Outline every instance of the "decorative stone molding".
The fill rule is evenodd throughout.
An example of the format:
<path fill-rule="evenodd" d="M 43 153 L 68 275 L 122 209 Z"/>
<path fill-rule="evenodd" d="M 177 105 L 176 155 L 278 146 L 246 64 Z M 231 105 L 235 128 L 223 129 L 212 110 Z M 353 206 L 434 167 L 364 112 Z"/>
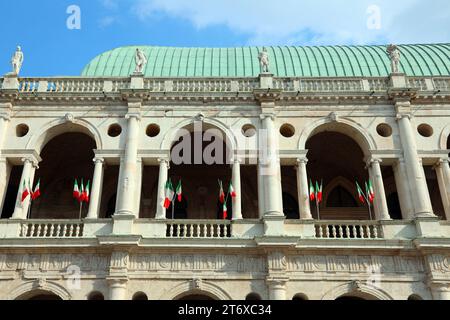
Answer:
<path fill-rule="evenodd" d="M 75 118 L 73 114 L 71 113 L 67 113 L 64 117 L 65 121 L 70 123 L 74 123 Z"/>
<path fill-rule="evenodd" d="M 139 121 L 142 119 L 140 118 L 142 118 L 140 113 L 128 113 L 125 115 L 125 119 L 128 120 L 132 118 L 134 118 Z"/>
<path fill-rule="evenodd" d="M 328 117 L 330 121 L 331 122 L 339 122 L 339 116 L 336 112 L 332 112 Z"/>
<path fill-rule="evenodd" d="M 204 122 L 205 118 L 205 115 L 202 113 L 200 113 L 194 117 L 194 121 L 200 122 Z"/>
<path fill-rule="evenodd" d="M 273 121 L 275 121 L 276 117 L 276 114 L 274 113 L 263 113 L 261 114 L 260 115 L 260 119 L 262 120 L 266 120 L 264 119 L 269 118 Z"/>
<path fill-rule="evenodd" d="M 272 252 L 267 255 L 268 266 L 268 271 L 271 272 L 283 272 L 287 270 L 287 260 L 285 254 L 282 252 Z"/>

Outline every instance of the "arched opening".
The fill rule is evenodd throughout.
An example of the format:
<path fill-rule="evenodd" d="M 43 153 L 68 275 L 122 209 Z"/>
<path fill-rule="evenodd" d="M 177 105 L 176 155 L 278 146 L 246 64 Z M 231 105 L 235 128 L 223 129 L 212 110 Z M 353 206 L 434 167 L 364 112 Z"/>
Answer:
<path fill-rule="evenodd" d="M 73 193 L 74 179 L 78 179 L 80 185 L 82 178 L 85 186 L 90 179 L 92 184 L 94 149 L 97 147 L 95 141 L 89 136 L 83 133 L 73 132 L 69 132 L 56 136 L 45 145 L 41 152 L 42 161 L 39 170 L 36 171 L 35 180 L 41 179 L 41 197 L 36 200 L 32 205 L 30 213 L 31 218 L 42 219 L 78 219 L 80 208 L 78 203 L 73 197 Z M 86 204 L 81 217 L 85 217 L 87 213 L 87 206 Z"/>
<path fill-rule="evenodd" d="M 367 208 L 359 202 L 355 181 L 362 185 L 369 180 L 369 175 L 364 163 L 364 153 L 359 144 L 353 139 L 347 135 L 339 132 L 331 131 L 319 131 L 311 137 L 310 137 L 306 144 L 306 149 L 309 150 L 307 168 L 308 176 L 315 186 L 317 181 L 319 186 L 323 180 L 323 201 L 320 207 L 320 219 L 339 220 L 369 220 L 370 218 Z M 311 206 L 313 217 L 318 218 L 316 207 L 316 202 L 312 201 Z"/>
<path fill-rule="evenodd" d="M 366 292 L 358 291 L 354 291 L 342 295 L 334 300 L 339 301 L 353 301 L 374 300 L 379 300 L 378 298 L 373 295 Z"/>
<path fill-rule="evenodd" d="M 99 300 L 97 301 L 105 300 L 104 297 L 104 296 L 101 292 L 97 291 L 95 291 L 91 292 L 88 296 L 88 300 L 92 300 L 94 301 Z"/>
<path fill-rule="evenodd" d="M 218 298 L 208 292 L 207 292 L 200 290 L 190 290 L 192 291 L 185 292 L 179 295 L 172 300 L 187 301 L 208 301 L 219 300 Z"/>
<path fill-rule="evenodd" d="M 227 219 L 231 220 L 234 210 L 232 197 L 229 193 L 232 176 L 233 145 L 229 138 L 223 131 L 212 125 L 207 123 L 196 122 L 179 129 L 171 147 L 171 160 L 169 172 L 169 178 L 172 182 L 174 192 L 181 180 L 183 197 L 181 202 L 175 199 L 173 210 L 171 205 L 166 211 L 166 218 L 185 219 L 224 219 L 224 203 L 220 201 L 219 192 L 219 181 L 222 182 L 226 203 Z M 256 166 L 247 166 L 244 162 L 241 166 L 241 195 L 243 211 L 247 218 L 258 218 L 258 210 L 253 200 L 257 199 L 256 172 Z M 149 194 L 148 190 L 157 186 L 148 184 L 144 190 L 144 194 Z M 156 180 L 158 175 L 154 174 Z"/>
<path fill-rule="evenodd" d="M 257 301 L 262 300 L 261 296 L 257 293 L 251 292 L 253 293 L 249 293 L 246 297 L 245 300 L 250 301 Z"/>
<path fill-rule="evenodd" d="M 409 296 L 407 300 L 412 301 L 417 301 L 422 300 L 424 299 L 420 296 L 416 294 L 413 294 Z"/>
<path fill-rule="evenodd" d="M 35 290 L 24 294 L 17 298 L 15 299 L 18 300 L 43 301 L 52 300 L 56 301 L 57 300 L 62 300 L 62 298 L 52 292 L 44 290 Z"/>
<path fill-rule="evenodd" d="M 299 294 L 294 295 L 292 299 L 294 301 L 304 301 L 309 300 L 307 296 L 306 295 L 302 293 L 297 293 Z"/>
<path fill-rule="evenodd" d="M 146 301 L 148 300 L 148 296 L 144 293 L 142 292 L 138 292 L 134 294 L 132 298 L 133 301 Z"/>

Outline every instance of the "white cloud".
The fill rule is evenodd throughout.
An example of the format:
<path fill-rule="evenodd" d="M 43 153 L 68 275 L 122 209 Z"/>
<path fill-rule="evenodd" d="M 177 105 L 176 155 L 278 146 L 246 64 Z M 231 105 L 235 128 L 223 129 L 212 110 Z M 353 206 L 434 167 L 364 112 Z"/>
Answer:
<path fill-rule="evenodd" d="M 143 21 L 159 13 L 164 13 L 170 16 L 190 21 L 194 26 L 200 29 L 215 25 L 224 25 L 235 32 L 247 35 L 249 44 L 359 44 L 379 42 L 412 43 L 450 42 L 450 1 L 446 0 L 376 0 L 214 0 L 138 0 L 136 4 L 132 6 L 132 11 Z M 367 27 L 367 21 L 369 17 L 367 10 L 370 5 L 378 5 L 381 10 L 381 30 L 372 30 Z"/>
<path fill-rule="evenodd" d="M 102 28 L 106 28 L 112 25 L 116 22 L 117 22 L 117 18 L 113 16 L 108 16 L 101 18 L 98 22 L 100 27 Z"/>
<path fill-rule="evenodd" d="M 101 4 L 107 9 L 111 10 L 115 10 L 117 9 L 119 4 L 118 5 L 118 0 L 100 0 Z"/>

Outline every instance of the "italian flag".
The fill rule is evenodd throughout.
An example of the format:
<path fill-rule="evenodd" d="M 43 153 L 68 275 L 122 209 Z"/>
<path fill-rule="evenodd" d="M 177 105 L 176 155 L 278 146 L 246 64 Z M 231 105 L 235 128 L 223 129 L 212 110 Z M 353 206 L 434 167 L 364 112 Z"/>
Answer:
<path fill-rule="evenodd" d="M 181 180 L 180 180 L 177 187 L 176 191 L 178 202 L 182 202 L 182 184 Z"/>
<path fill-rule="evenodd" d="M 317 181 L 316 184 L 316 192 L 317 202 L 320 203 L 322 202 L 323 194 L 322 189 L 323 191 L 323 182 L 322 180 L 320 187 L 319 186 Z"/>
<path fill-rule="evenodd" d="M 23 182 L 23 187 L 22 191 L 21 202 L 23 203 L 30 194 L 30 191 L 28 187 L 25 182 L 24 180 Z"/>
<path fill-rule="evenodd" d="M 82 178 L 81 181 L 81 188 L 79 194 L 78 200 L 80 203 L 84 201 L 84 194 L 85 196 L 84 189 L 84 182 Z"/>
<path fill-rule="evenodd" d="M 83 191 L 82 197 L 82 201 L 87 202 L 85 203 L 89 203 L 90 199 L 90 182 L 89 180 L 86 186 Z"/>
<path fill-rule="evenodd" d="M 315 190 L 312 182 L 310 179 L 310 200 L 313 201 L 315 200 Z"/>
<path fill-rule="evenodd" d="M 41 194 L 40 189 L 40 180 L 39 178 L 37 185 L 35 187 L 33 192 L 32 193 L 32 200 L 35 200 L 40 197 Z"/>
<path fill-rule="evenodd" d="M 172 183 L 169 179 L 166 183 L 165 190 L 165 195 L 164 208 L 167 209 L 169 208 L 171 204 L 174 197 L 174 192 Z"/>
<path fill-rule="evenodd" d="M 228 216 L 227 206 L 225 202 L 223 205 L 223 220 L 225 220 L 229 217 Z"/>
<path fill-rule="evenodd" d="M 73 194 L 73 198 L 74 198 L 79 201 L 80 197 L 80 192 L 77 180 L 76 178 L 74 182 Z"/>
<path fill-rule="evenodd" d="M 363 192 L 358 183 L 357 181 L 356 183 L 358 195 L 360 202 L 364 204 L 365 202 L 365 200 Z"/>
<path fill-rule="evenodd" d="M 369 200 L 372 204 L 374 202 L 375 194 L 374 195 L 374 190 L 372 184 L 373 183 L 369 180 L 368 184 L 366 184 L 367 193 L 369 198 Z"/>
<path fill-rule="evenodd" d="M 225 193 L 224 193 L 222 181 L 219 181 L 220 190 L 219 193 L 219 199 L 222 204 L 226 203 L 225 202 Z"/>
<path fill-rule="evenodd" d="M 229 190 L 229 194 L 230 194 L 232 198 L 236 198 L 237 195 L 231 182 L 230 183 Z"/>

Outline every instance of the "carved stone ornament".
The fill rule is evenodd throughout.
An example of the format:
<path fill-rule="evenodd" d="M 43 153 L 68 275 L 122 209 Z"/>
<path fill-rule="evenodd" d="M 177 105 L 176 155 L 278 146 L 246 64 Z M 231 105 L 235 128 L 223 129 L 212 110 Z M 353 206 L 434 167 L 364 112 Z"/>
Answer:
<path fill-rule="evenodd" d="M 74 115 L 71 113 L 67 113 L 64 118 L 66 122 L 73 123 L 75 118 L 74 119 Z"/>

